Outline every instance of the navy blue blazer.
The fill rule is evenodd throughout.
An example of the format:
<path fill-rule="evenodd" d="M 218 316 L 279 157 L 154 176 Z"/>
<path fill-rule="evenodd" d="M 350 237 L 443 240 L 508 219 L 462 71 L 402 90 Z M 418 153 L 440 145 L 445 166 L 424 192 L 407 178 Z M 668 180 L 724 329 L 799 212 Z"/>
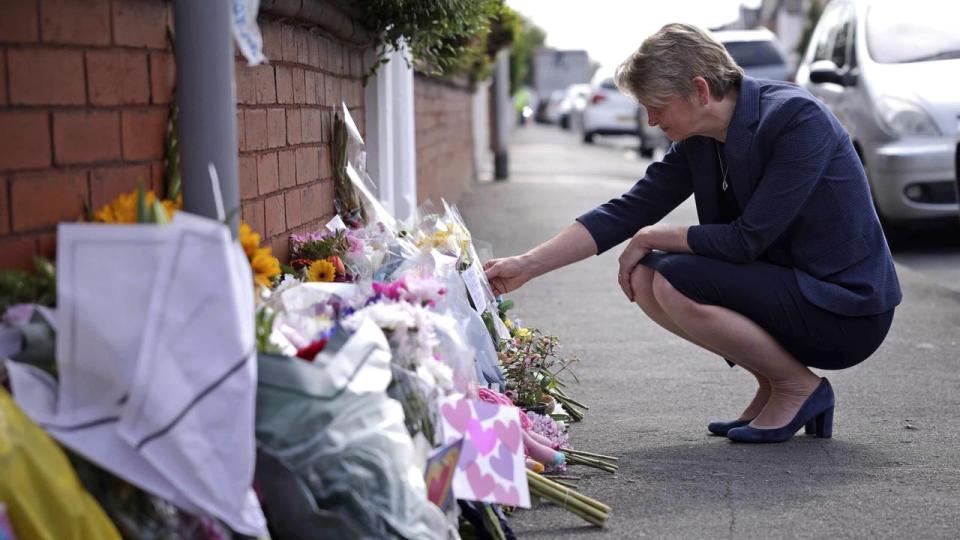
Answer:
<path fill-rule="evenodd" d="M 809 301 L 824 309 L 845 316 L 873 315 L 888 311 L 900 303 L 902 295 L 889 249 L 873 205 L 864 170 L 847 133 L 831 112 L 805 90 L 789 84 L 744 77 L 723 148 L 729 183 L 742 214 L 731 223 L 719 223 L 719 183 L 715 140 L 698 135 L 673 144 L 662 161 L 649 166 L 644 177 L 626 193 L 576 218 L 590 231 L 601 254 L 636 233 L 640 228 L 656 223 L 694 193 L 700 225 L 690 227 L 687 240 L 694 253 L 737 263 L 761 260 L 794 269 L 800 290 Z"/>

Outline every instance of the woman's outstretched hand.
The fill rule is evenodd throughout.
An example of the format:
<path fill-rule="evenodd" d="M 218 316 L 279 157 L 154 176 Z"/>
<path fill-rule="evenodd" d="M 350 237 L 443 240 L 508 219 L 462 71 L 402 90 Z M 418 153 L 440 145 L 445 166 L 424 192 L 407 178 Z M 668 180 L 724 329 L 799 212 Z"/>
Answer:
<path fill-rule="evenodd" d="M 486 262 L 483 267 L 487 278 L 495 295 L 501 295 L 515 290 L 534 277 L 535 275 L 529 267 L 527 260 L 522 255 L 498 259 L 492 259 Z"/>

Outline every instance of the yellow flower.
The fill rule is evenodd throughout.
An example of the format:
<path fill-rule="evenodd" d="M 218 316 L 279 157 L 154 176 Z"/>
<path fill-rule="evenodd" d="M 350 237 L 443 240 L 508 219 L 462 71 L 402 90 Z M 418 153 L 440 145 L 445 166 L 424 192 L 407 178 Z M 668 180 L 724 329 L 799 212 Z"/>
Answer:
<path fill-rule="evenodd" d="M 529 329 L 525 327 L 521 327 L 516 330 L 516 336 L 519 337 L 523 338 L 528 337 L 531 333 Z"/>
<path fill-rule="evenodd" d="M 512 321 L 508 316 L 504 321 L 505 326 L 509 329 L 510 329 L 514 327 L 514 325 Z"/>
<path fill-rule="evenodd" d="M 162 206 L 163 206 L 167 213 L 168 220 L 173 218 L 175 212 L 182 209 L 183 205 L 183 198 L 181 193 L 176 200 L 165 199 L 161 201 Z"/>
<path fill-rule="evenodd" d="M 118 195 L 115 199 L 96 212 L 94 216 L 94 221 L 106 223 L 136 223 L 136 191 L 130 193 Z M 153 193 L 149 193 L 147 197 L 148 201 Z"/>
<path fill-rule="evenodd" d="M 323 259 L 316 261 L 310 265 L 307 271 L 308 280 L 312 282 L 333 282 L 336 274 L 334 265 L 328 261 Z"/>
<path fill-rule="evenodd" d="M 239 230 L 239 240 L 248 258 L 252 258 L 260 246 L 261 238 L 259 233 L 254 232 L 248 224 L 241 222 Z"/>
<path fill-rule="evenodd" d="M 432 246 L 435 248 L 439 248 L 445 246 L 451 234 L 451 232 L 445 229 L 441 229 L 434 232 L 432 239 Z"/>
<path fill-rule="evenodd" d="M 272 279 L 281 273 L 280 265 L 278 259 L 271 254 L 271 248 L 267 247 L 265 248 L 257 248 L 253 256 L 250 260 L 251 268 L 254 275 L 254 280 L 256 284 L 261 285 L 267 288 L 271 288 Z"/>
<path fill-rule="evenodd" d="M 112 201 L 97 211 L 94 215 L 94 222 L 125 224 L 125 223 L 137 223 L 137 190 L 128 193 L 119 195 Z M 168 220 L 172 219 L 174 212 L 182 208 L 182 194 L 176 201 L 168 200 L 160 200 L 161 204 L 166 211 Z M 147 207 L 151 207 L 157 199 L 153 191 L 147 191 L 144 198 Z"/>

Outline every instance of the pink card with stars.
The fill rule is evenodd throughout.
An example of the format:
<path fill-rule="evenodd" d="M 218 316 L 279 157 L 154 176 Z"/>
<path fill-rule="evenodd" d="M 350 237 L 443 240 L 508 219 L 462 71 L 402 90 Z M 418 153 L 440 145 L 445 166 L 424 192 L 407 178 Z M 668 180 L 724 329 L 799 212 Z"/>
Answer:
<path fill-rule="evenodd" d="M 458 395 L 441 398 L 439 408 L 445 444 L 464 438 L 453 482 L 453 490 L 456 498 L 461 499 L 495 503 L 526 508 L 530 508 L 530 499 L 525 468 L 519 408 L 466 399 Z"/>

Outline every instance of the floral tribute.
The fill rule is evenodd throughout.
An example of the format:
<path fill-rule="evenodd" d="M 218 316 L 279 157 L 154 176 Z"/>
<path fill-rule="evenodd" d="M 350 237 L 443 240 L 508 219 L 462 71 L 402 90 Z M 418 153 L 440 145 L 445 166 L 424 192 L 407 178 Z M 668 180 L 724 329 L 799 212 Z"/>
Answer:
<path fill-rule="evenodd" d="M 132 192 L 118 195 L 110 202 L 93 213 L 91 221 L 99 223 L 118 224 L 150 223 L 163 225 L 173 219 L 175 213 L 181 210 L 183 205 L 182 195 L 178 195 L 175 199 L 159 199 L 153 191 L 147 191 L 141 186 Z M 241 222 L 239 228 L 239 241 L 249 261 L 254 277 L 255 286 L 268 289 L 273 287 L 275 280 L 281 273 L 279 260 L 272 253 L 272 247 L 261 247 L 261 236 L 246 223 Z"/>
<path fill-rule="evenodd" d="M 241 223 L 237 242 L 249 262 L 257 292 L 253 327 L 257 353 L 255 441 L 237 441 L 258 449 L 255 489 L 270 526 L 295 537 L 311 536 L 306 524 L 322 522 L 330 526 L 327 536 L 393 538 L 513 537 L 508 518 L 512 512 L 550 500 L 599 528 L 607 525 L 611 508 L 577 491 L 574 466 L 616 472 L 617 458 L 573 448 L 571 426 L 584 420 L 588 407 L 570 396 L 575 359 L 564 356 L 558 339 L 509 315 L 513 302 L 494 296 L 482 270 L 473 237 L 456 208 L 443 201 L 440 210 L 425 206 L 403 223 L 385 211 L 371 191 L 358 130 L 344 109 L 344 118 L 335 123 L 332 150 L 338 183 L 338 216 L 319 229 L 290 236 L 289 265 L 282 265 L 249 224 Z M 182 199 L 163 200 L 141 187 L 90 213 L 89 220 L 104 223 L 168 223 L 182 207 Z M 120 492 L 112 486 L 102 500 L 113 497 L 109 514 L 140 530 L 136 508 L 112 496 Z M 452 446 L 458 448 L 456 460 L 436 458 Z M 454 497 L 430 500 L 427 494 L 449 492 Z M 30 289 L 50 295 L 51 283 Z M 210 517 L 207 528 L 223 525 Z"/>
<path fill-rule="evenodd" d="M 362 243 L 344 228 L 336 231 L 322 231 L 301 235 L 295 234 L 290 237 L 291 253 L 291 266 L 298 272 L 301 277 L 310 282 L 353 282 L 355 277 L 354 273 L 348 271 L 344 263 L 345 258 L 362 250 Z"/>
<path fill-rule="evenodd" d="M 265 288 L 272 288 L 275 278 L 281 274 L 280 261 L 272 255 L 272 247 L 261 247 L 261 238 L 259 233 L 254 232 L 248 224 L 241 222 L 239 228 L 239 241 L 250 263 L 256 285 Z"/>

